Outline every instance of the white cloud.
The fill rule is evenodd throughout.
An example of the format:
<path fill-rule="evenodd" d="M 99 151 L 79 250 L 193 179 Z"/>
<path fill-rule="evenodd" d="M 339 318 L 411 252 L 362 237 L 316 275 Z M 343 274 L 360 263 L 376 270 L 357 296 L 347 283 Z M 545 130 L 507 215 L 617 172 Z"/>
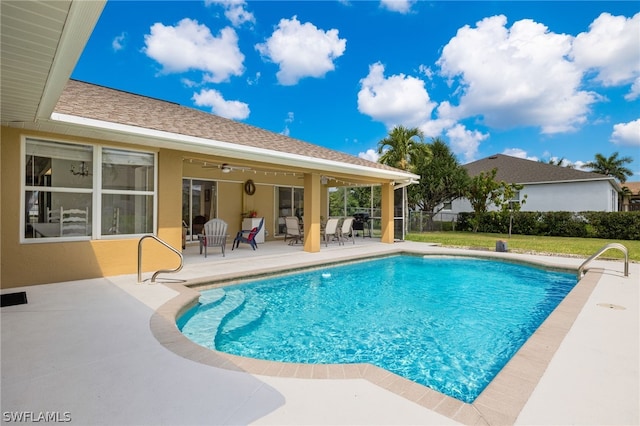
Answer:
<path fill-rule="evenodd" d="M 483 134 L 477 130 L 471 131 L 466 129 L 464 125 L 460 124 L 456 124 L 455 126 L 447 130 L 446 134 L 449 139 L 451 148 L 453 152 L 464 156 L 464 164 L 474 160 L 476 156 L 480 142 L 488 138 L 488 134 Z"/>
<path fill-rule="evenodd" d="M 640 118 L 635 120 L 627 123 L 618 123 L 613 126 L 613 132 L 611 138 L 612 142 L 619 145 L 640 146 Z"/>
<path fill-rule="evenodd" d="M 410 127 L 420 126 L 430 119 L 435 103 L 430 100 L 429 95 L 424 86 L 424 82 L 420 79 L 402 74 L 394 75 L 387 78 L 384 75 L 384 65 L 377 63 L 369 66 L 369 74 L 360 81 L 362 87 L 358 94 L 358 110 L 362 113 L 370 116 L 374 119 L 382 122 L 389 128 L 400 124 Z"/>
<path fill-rule="evenodd" d="M 247 3 L 243 0 L 205 0 L 205 4 L 208 6 L 212 4 L 222 6 L 225 10 L 225 17 L 231 22 L 234 27 L 238 27 L 245 23 L 255 23 L 255 18 L 253 14 L 245 9 Z"/>
<path fill-rule="evenodd" d="M 346 39 L 339 39 L 338 30 L 334 29 L 323 31 L 309 22 L 301 24 L 295 15 L 292 19 L 282 19 L 269 39 L 264 43 L 257 44 L 256 48 L 259 53 L 279 66 L 277 77 L 280 84 L 285 85 L 296 85 L 300 79 L 307 77 L 323 77 L 326 73 L 335 69 L 334 60 L 341 56 L 346 48 Z"/>
<path fill-rule="evenodd" d="M 397 12 L 404 14 L 409 13 L 413 4 L 415 3 L 415 0 L 381 0 L 380 3 L 381 7 L 385 8 L 392 11 Z"/>
<path fill-rule="evenodd" d="M 510 29 L 506 27 L 506 17 L 501 15 L 486 18 L 476 24 L 475 28 L 463 26 L 444 48 L 442 54 L 437 63 L 440 67 L 442 75 L 449 78 L 451 84 L 458 81 L 461 97 L 458 106 L 451 107 L 450 118 L 458 120 L 467 117 L 482 116 L 487 125 L 503 128 L 522 126 L 539 126 L 544 134 L 572 131 L 585 122 L 589 107 L 597 98 L 596 94 L 580 90 L 582 70 L 566 58 L 571 51 L 571 36 L 550 33 L 547 27 L 528 19 L 515 22 Z"/>
<path fill-rule="evenodd" d="M 456 124 L 455 120 L 437 118 L 439 119 L 429 120 L 418 126 L 423 133 L 426 138 L 434 138 L 440 136 L 445 130 L 450 128 Z"/>
<path fill-rule="evenodd" d="M 186 87 L 191 88 L 199 86 L 199 83 L 187 78 L 181 78 L 181 83 Z"/>
<path fill-rule="evenodd" d="M 211 111 L 215 114 L 227 118 L 237 120 L 241 120 L 245 119 L 249 116 L 250 112 L 249 106 L 245 103 L 238 101 L 226 101 L 219 91 L 211 89 L 203 89 L 198 93 L 194 93 L 192 98 L 197 106 L 204 106 L 211 107 Z"/>
<path fill-rule="evenodd" d="M 185 18 L 174 27 L 157 23 L 152 26 L 149 34 L 145 36 L 145 46 L 143 50 L 148 56 L 161 64 L 165 73 L 178 73 L 193 70 L 205 72 L 204 80 L 217 83 L 228 80 L 233 75 L 240 76 L 244 71 L 244 55 L 239 51 L 237 34 L 230 26 L 221 30 L 218 37 L 214 37 L 206 25 L 200 25 L 197 21 Z"/>
<path fill-rule="evenodd" d="M 114 38 L 112 42 L 112 47 L 114 51 L 119 51 L 123 49 L 124 49 L 125 45 L 126 37 L 126 33 L 124 32 Z"/>
<path fill-rule="evenodd" d="M 502 154 L 514 157 L 531 160 L 534 161 L 538 161 L 539 159 L 538 157 L 534 156 L 529 156 L 525 150 L 518 148 L 506 148 L 502 153 Z"/>
<path fill-rule="evenodd" d="M 640 75 L 640 12 L 630 19 L 623 16 L 613 16 L 608 13 L 603 13 L 590 24 L 589 31 L 578 35 L 573 44 L 572 56 L 576 64 L 586 71 L 592 69 L 597 71 L 597 80 L 606 86 L 616 86 L 629 83 L 637 79 Z"/>
<path fill-rule="evenodd" d="M 432 69 L 429 66 L 422 64 L 420 65 L 419 66 L 419 72 L 424 75 L 430 80 L 433 78 L 434 73 Z"/>
<path fill-rule="evenodd" d="M 260 73 L 259 71 L 255 73 L 255 78 L 247 77 L 247 84 L 250 86 L 257 84 L 258 84 L 259 81 L 261 76 L 261 71 Z"/>
<path fill-rule="evenodd" d="M 358 155 L 359 158 L 365 159 L 370 161 L 377 162 L 380 156 L 375 149 L 369 149 L 365 152 L 360 152 Z"/>
<path fill-rule="evenodd" d="M 284 121 L 285 122 L 285 126 L 281 134 L 288 136 L 290 135 L 290 130 L 288 124 L 293 122 L 294 120 L 294 113 L 292 112 L 288 112 L 287 117 Z"/>
<path fill-rule="evenodd" d="M 632 101 L 639 98 L 640 96 L 640 77 L 638 77 L 633 83 L 631 87 L 630 91 L 626 96 L 625 94 L 625 99 L 629 101 Z"/>

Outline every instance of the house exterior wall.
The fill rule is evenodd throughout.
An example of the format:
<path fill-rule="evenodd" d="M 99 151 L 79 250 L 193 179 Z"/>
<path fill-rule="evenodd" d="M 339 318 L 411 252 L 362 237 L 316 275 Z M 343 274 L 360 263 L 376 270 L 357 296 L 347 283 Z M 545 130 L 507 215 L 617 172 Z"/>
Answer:
<path fill-rule="evenodd" d="M 568 211 L 572 212 L 591 211 L 601 211 L 610 212 L 618 210 L 618 197 L 616 191 L 609 181 L 601 181 L 565 182 L 547 184 L 528 184 L 519 192 L 522 200 L 526 194 L 526 202 L 522 206 L 521 211 Z M 443 213 L 449 212 L 454 214 L 462 212 L 472 212 L 473 208 L 467 198 L 452 201 L 452 209 Z M 489 210 L 497 210 L 496 206 L 490 205 Z"/>
<path fill-rule="evenodd" d="M 601 211 L 610 212 L 618 210 L 618 197 L 616 191 L 608 181 L 590 181 L 586 182 L 573 182 L 546 184 L 526 185 L 520 194 L 527 194 L 526 204 L 522 206 L 522 211 L 570 211 L 574 212 L 587 211 Z"/>
<path fill-rule="evenodd" d="M 1 132 L 2 140 L 0 162 L 1 166 L 0 217 L 1 222 L 0 233 L 0 288 L 9 288 L 37 284 L 76 280 L 113 275 L 137 273 L 137 250 L 138 238 L 130 238 L 80 241 L 21 243 L 20 236 L 23 231 L 20 226 L 21 204 L 21 186 L 19 180 L 21 173 L 21 132 L 17 129 L 2 127 Z M 158 169 L 162 169 L 162 175 L 158 174 L 158 203 L 157 236 L 176 248 L 181 246 L 181 182 L 182 158 L 174 152 L 159 150 L 158 155 Z M 145 241 L 143 256 L 143 269 L 147 271 L 176 266 L 176 256 L 160 245 L 151 241 Z M 143 147 L 129 147 L 124 145 L 29 131 L 28 135 L 40 138 L 102 144 L 123 148 L 148 149 Z"/>
<path fill-rule="evenodd" d="M 22 159 L 21 142 L 23 136 L 35 137 L 45 140 L 63 141 L 153 152 L 154 148 L 40 132 L 22 130 L 3 126 L 1 130 L 0 165 L 0 289 L 47 283 L 51 283 L 125 274 L 137 274 L 138 237 L 74 241 L 21 242 L 21 184 L 20 180 Z M 213 180 L 217 182 L 217 216 L 229 224 L 230 243 L 241 226 L 243 212 L 253 209 L 258 210 L 258 216 L 265 218 L 266 241 L 273 240 L 276 233 L 276 186 L 304 187 L 304 183 L 299 174 L 270 173 L 236 172 L 227 174 L 183 161 L 191 153 L 162 149 L 154 149 L 157 153 L 157 236 L 175 248 L 182 247 L 182 178 L 186 177 Z M 143 241 L 142 270 L 149 272 L 178 266 L 177 256 L 165 247 L 150 239 Z M 324 186 L 320 191 L 320 212 L 327 212 L 328 194 Z M 244 193 L 244 182 L 251 178 L 256 184 L 255 194 L 250 196 Z"/>

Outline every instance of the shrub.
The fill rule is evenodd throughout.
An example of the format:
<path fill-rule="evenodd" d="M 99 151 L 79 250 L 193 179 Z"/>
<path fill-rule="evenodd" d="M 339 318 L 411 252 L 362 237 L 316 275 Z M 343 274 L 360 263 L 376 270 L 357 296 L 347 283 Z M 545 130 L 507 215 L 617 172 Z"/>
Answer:
<path fill-rule="evenodd" d="M 640 240 L 640 211 L 632 212 L 583 212 L 579 213 L 569 212 L 513 212 L 512 234 L 571 237 L 587 237 L 609 239 Z M 472 231 L 476 220 L 478 225 L 478 232 L 508 234 L 509 220 L 509 212 L 500 212 L 492 211 L 477 215 L 471 212 L 459 213 L 455 227 L 459 231 Z"/>

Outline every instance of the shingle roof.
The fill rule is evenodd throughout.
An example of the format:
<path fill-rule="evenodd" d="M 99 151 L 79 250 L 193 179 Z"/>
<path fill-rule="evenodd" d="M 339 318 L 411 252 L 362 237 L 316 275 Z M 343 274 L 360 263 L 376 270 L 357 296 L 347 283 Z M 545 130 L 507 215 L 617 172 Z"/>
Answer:
<path fill-rule="evenodd" d="M 640 182 L 626 182 L 623 184 L 620 185 L 624 187 L 626 186 L 630 191 L 631 191 L 633 195 L 640 195 Z"/>
<path fill-rule="evenodd" d="M 483 172 L 491 171 L 493 168 L 497 168 L 496 180 L 511 183 L 536 183 L 566 181 L 595 180 L 604 180 L 613 179 L 607 176 L 591 172 L 587 172 L 515 157 L 500 154 L 496 154 L 486 158 L 464 165 L 470 176 L 475 176 Z"/>
<path fill-rule="evenodd" d="M 177 104 L 71 79 L 66 86 L 54 110 L 57 113 L 178 134 L 281 152 L 301 155 L 309 157 L 335 161 L 383 170 L 398 171 L 394 168 L 296 139 Z"/>

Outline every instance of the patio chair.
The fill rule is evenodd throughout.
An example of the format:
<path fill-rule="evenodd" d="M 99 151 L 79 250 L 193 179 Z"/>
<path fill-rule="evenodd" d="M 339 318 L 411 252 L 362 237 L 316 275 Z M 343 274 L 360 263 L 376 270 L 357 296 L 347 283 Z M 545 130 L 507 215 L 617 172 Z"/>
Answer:
<path fill-rule="evenodd" d="M 298 218 L 294 216 L 290 216 L 285 218 L 285 222 L 286 228 L 284 240 L 286 242 L 288 236 L 290 238 L 289 245 L 295 244 L 299 242 L 302 243 L 303 239 L 303 232 L 300 227 L 300 223 Z"/>
<path fill-rule="evenodd" d="M 325 227 L 324 234 L 325 246 L 328 246 L 328 242 L 330 238 L 334 238 L 336 235 L 338 231 L 338 225 L 339 219 L 335 218 L 330 218 L 327 222 Z"/>
<path fill-rule="evenodd" d="M 344 240 L 351 238 L 355 245 L 355 239 L 353 235 L 353 225 L 354 217 L 348 217 L 344 218 L 339 234 L 340 243 L 344 244 Z"/>
<path fill-rule="evenodd" d="M 254 227 L 253 229 L 249 230 L 242 230 L 238 232 L 236 236 L 232 245 L 232 250 L 238 247 L 240 243 L 248 243 L 254 251 L 257 247 L 257 243 L 255 240 L 256 235 L 260 232 L 264 222 L 264 216 L 260 222 L 258 227 Z"/>
<path fill-rule="evenodd" d="M 223 257 L 225 257 L 225 249 L 228 236 L 227 233 L 228 224 L 224 221 L 220 219 L 212 219 L 204 224 L 203 227 L 204 234 L 199 234 L 198 239 L 200 242 L 200 253 L 201 255 L 204 247 L 205 259 L 207 256 L 207 247 L 221 247 Z"/>

